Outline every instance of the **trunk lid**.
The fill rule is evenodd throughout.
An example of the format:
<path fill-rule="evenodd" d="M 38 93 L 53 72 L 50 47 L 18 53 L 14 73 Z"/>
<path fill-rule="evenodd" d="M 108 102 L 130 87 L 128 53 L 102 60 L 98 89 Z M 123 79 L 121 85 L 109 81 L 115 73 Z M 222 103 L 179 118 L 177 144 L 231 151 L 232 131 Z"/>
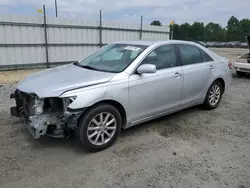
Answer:
<path fill-rule="evenodd" d="M 237 63 L 250 63 L 250 56 L 250 52 L 249 52 L 249 53 L 247 53 L 238 57 L 237 59 Z M 246 39 L 246 41 L 248 45 L 249 50 L 250 51 L 250 39 L 250 35 L 245 37 Z"/>

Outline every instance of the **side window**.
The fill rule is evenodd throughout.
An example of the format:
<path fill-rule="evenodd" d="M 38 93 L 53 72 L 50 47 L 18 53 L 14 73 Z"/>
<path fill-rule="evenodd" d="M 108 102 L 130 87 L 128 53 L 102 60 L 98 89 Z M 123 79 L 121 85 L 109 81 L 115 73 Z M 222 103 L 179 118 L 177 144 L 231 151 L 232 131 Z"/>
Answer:
<path fill-rule="evenodd" d="M 212 61 L 214 60 L 204 51 L 200 49 L 201 54 L 202 56 L 203 62 L 207 62 Z"/>
<path fill-rule="evenodd" d="M 173 67 L 177 66 L 177 59 L 175 49 L 173 45 L 166 45 L 158 47 L 151 52 L 143 61 L 142 64 L 152 64 L 156 65 L 156 68 L 157 70 L 167 68 Z"/>
<path fill-rule="evenodd" d="M 201 54 L 199 48 L 191 45 L 181 44 L 177 44 L 176 46 L 178 47 L 180 55 L 180 60 L 181 58 L 182 65 L 187 65 L 199 63 L 203 62 L 202 59 Z"/>
<path fill-rule="evenodd" d="M 156 55 L 155 51 L 153 51 L 147 56 L 150 57 L 155 57 L 156 59 Z"/>

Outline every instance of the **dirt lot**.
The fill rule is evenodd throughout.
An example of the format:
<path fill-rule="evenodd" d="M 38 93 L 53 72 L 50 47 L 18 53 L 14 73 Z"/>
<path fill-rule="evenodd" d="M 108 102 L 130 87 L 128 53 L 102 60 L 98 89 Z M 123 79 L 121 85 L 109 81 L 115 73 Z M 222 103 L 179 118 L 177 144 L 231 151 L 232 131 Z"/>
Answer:
<path fill-rule="evenodd" d="M 84 152 L 74 139 L 66 140 L 55 140 L 49 139 L 33 140 L 17 118 L 10 117 L 9 108 L 14 102 L 9 100 L 9 95 L 14 89 L 14 82 L 20 79 L 20 72 L 6 72 L 0 74 L 0 83 L 8 83 L 0 87 L 0 187 L 20 188 L 51 187 L 145 187 L 172 187 L 195 188 L 200 187 L 213 188 L 217 187 L 232 188 L 250 188 L 250 100 L 250 77 L 238 78 L 234 75 L 232 85 L 224 95 L 220 105 L 215 111 L 204 111 L 200 107 L 196 107 L 140 125 L 122 132 L 117 142 L 111 148 L 95 154 Z M 228 57 L 232 60 L 245 51 L 239 50 L 217 49 L 218 54 Z M 27 75 L 27 71 L 22 71 L 22 77 Z"/>

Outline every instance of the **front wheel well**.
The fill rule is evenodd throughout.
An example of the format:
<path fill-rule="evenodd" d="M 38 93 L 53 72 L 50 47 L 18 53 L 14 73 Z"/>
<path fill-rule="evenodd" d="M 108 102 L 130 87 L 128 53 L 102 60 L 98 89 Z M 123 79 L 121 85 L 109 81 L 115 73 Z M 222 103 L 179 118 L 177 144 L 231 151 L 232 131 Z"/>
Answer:
<path fill-rule="evenodd" d="M 122 127 L 124 127 L 125 126 L 127 122 L 127 118 L 125 109 L 124 108 L 119 102 L 112 100 L 102 100 L 104 101 L 100 101 L 85 109 L 85 110 L 81 116 L 83 116 L 86 112 L 95 107 L 102 104 L 108 104 L 114 106 L 119 112 L 122 118 Z"/>
<path fill-rule="evenodd" d="M 217 81 L 221 83 L 223 87 L 222 89 L 222 93 L 224 93 L 225 89 L 225 80 L 224 82 L 223 78 L 218 78 L 213 82 Z"/>

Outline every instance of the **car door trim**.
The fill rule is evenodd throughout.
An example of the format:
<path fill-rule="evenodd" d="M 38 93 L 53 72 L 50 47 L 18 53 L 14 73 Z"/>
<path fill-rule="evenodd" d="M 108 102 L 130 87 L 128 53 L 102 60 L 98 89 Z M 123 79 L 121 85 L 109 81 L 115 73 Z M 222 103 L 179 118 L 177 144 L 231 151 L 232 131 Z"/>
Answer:
<path fill-rule="evenodd" d="M 151 120 L 153 120 L 167 115 L 180 111 L 180 110 L 188 108 L 193 106 L 198 105 L 203 103 L 203 101 L 199 100 L 192 102 L 185 105 L 182 105 L 178 107 L 162 112 L 152 115 L 149 116 L 141 119 L 130 122 L 129 122 L 125 128 L 125 129 L 136 125 L 139 124 L 150 121 Z"/>

